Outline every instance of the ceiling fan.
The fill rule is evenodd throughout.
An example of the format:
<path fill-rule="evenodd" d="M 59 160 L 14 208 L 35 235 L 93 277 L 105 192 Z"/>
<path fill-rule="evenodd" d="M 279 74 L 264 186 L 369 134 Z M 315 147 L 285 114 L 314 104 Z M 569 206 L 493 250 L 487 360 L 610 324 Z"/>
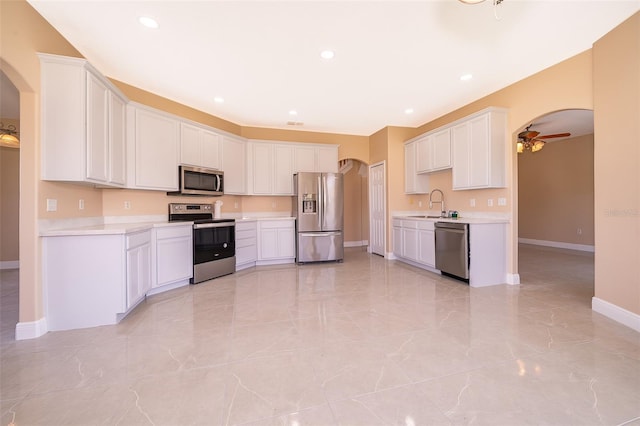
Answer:
<path fill-rule="evenodd" d="M 540 132 L 529 130 L 533 126 L 532 122 L 526 129 L 518 134 L 517 151 L 518 153 L 522 153 L 526 150 L 533 152 L 540 151 L 544 146 L 546 142 L 545 139 L 568 137 L 572 134 L 570 132 L 539 136 Z"/>

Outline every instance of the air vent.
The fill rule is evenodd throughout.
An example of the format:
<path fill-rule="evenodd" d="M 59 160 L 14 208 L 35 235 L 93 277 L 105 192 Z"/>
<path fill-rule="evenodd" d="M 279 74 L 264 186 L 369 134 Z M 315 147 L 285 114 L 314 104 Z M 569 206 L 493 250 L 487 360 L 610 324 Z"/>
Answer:
<path fill-rule="evenodd" d="M 304 124 L 303 122 L 293 121 L 289 121 L 288 120 L 287 125 L 292 126 L 303 126 Z"/>

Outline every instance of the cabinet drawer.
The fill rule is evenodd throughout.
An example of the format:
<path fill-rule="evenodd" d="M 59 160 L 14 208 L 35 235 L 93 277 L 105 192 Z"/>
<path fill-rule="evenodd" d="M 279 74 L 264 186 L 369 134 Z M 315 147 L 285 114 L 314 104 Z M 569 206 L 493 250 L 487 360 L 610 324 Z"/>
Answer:
<path fill-rule="evenodd" d="M 257 231 L 254 227 L 253 229 L 241 230 L 236 229 L 236 234 L 235 232 L 236 240 L 236 241 L 240 241 L 239 240 L 251 238 L 255 239 L 257 235 Z"/>
<path fill-rule="evenodd" d="M 137 247 L 146 244 L 150 243 L 151 239 L 151 235 L 150 231 L 144 231 L 126 235 L 126 248 L 129 249 Z"/>
<path fill-rule="evenodd" d="M 425 230 L 434 230 L 435 228 L 435 222 L 431 221 L 418 221 L 418 229 Z"/>
<path fill-rule="evenodd" d="M 264 221 L 260 222 L 260 228 L 263 229 L 275 229 L 273 228 L 284 229 L 289 228 L 293 229 L 294 227 L 294 221 L 292 220 L 270 220 L 268 221 Z"/>
<path fill-rule="evenodd" d="M 254 248 L 257 244 L 257 240 L 255 236 L 252 238 L 236 239 L 235 246 L 236 244 L 236 249 L 245 247 L 249 247 L 253 246 Z"/>
<path fill-rule="evenodd" d="M 254 221 L 246 222 L 242 222 L 236 221 L 236 226 L 235 224 L 236 232 L 236 233 L 240 231 L 244 231 L 253 230 L 255 233 L 256 227 L 256 222 Z"/>
<path fill-rule="evenodd" d="M 409 220 L 403 220 L 401 225 L 403 228 L 416 229 L 418 228 L 418 225 L 419 221 Z"/>
<path fill-rule="evenodd" d="M 192 235 L 192 229 L 191 225 L 187 226 L 183 226 L 160 228 L 156 228 L 156 239 L 163 239 L 183 237 L 187 237 Z"/>

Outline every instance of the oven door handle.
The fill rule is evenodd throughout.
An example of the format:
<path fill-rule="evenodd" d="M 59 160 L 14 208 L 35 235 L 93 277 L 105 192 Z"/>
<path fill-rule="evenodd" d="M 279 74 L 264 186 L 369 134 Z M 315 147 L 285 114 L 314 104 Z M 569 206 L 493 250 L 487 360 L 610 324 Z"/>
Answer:
<path fill-rule="evenodd" d="M 221 223 L 214 223 L 198 224 L 194 224 L 194 229 L 201 229 L 214 228 L 231 227 L 235 227 L 235 224 L 230 222 L 223 222 Z"/>

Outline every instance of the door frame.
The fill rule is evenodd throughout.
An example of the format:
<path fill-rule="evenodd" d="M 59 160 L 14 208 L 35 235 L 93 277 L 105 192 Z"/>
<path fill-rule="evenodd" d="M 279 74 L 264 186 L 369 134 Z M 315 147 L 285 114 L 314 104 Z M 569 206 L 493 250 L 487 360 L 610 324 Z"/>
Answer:
<path fill-rule="evenodd" d="M 387 244 L 387 213 L 386 168 L 386 161 L 384 160 L 379 162 L 369 165 L 369 180 L 368 184 L 369 200 L 369 239 L 368 252 L 381 255 L 387 259 L 387 254 L 386 250 Z M 375 223 L 374 220 L 374 210 L 372 204 L 373 200 L 372 191 L 373 187 L 372 170 L 371 169 L 382 166 L 383 180 L 383 189 L 382 194 L 383 198 L 382 213 L 384 223 L 382 235 L 382 253 L 374 252 L 372 248 L 374 242 L 373 233 Z"/>

